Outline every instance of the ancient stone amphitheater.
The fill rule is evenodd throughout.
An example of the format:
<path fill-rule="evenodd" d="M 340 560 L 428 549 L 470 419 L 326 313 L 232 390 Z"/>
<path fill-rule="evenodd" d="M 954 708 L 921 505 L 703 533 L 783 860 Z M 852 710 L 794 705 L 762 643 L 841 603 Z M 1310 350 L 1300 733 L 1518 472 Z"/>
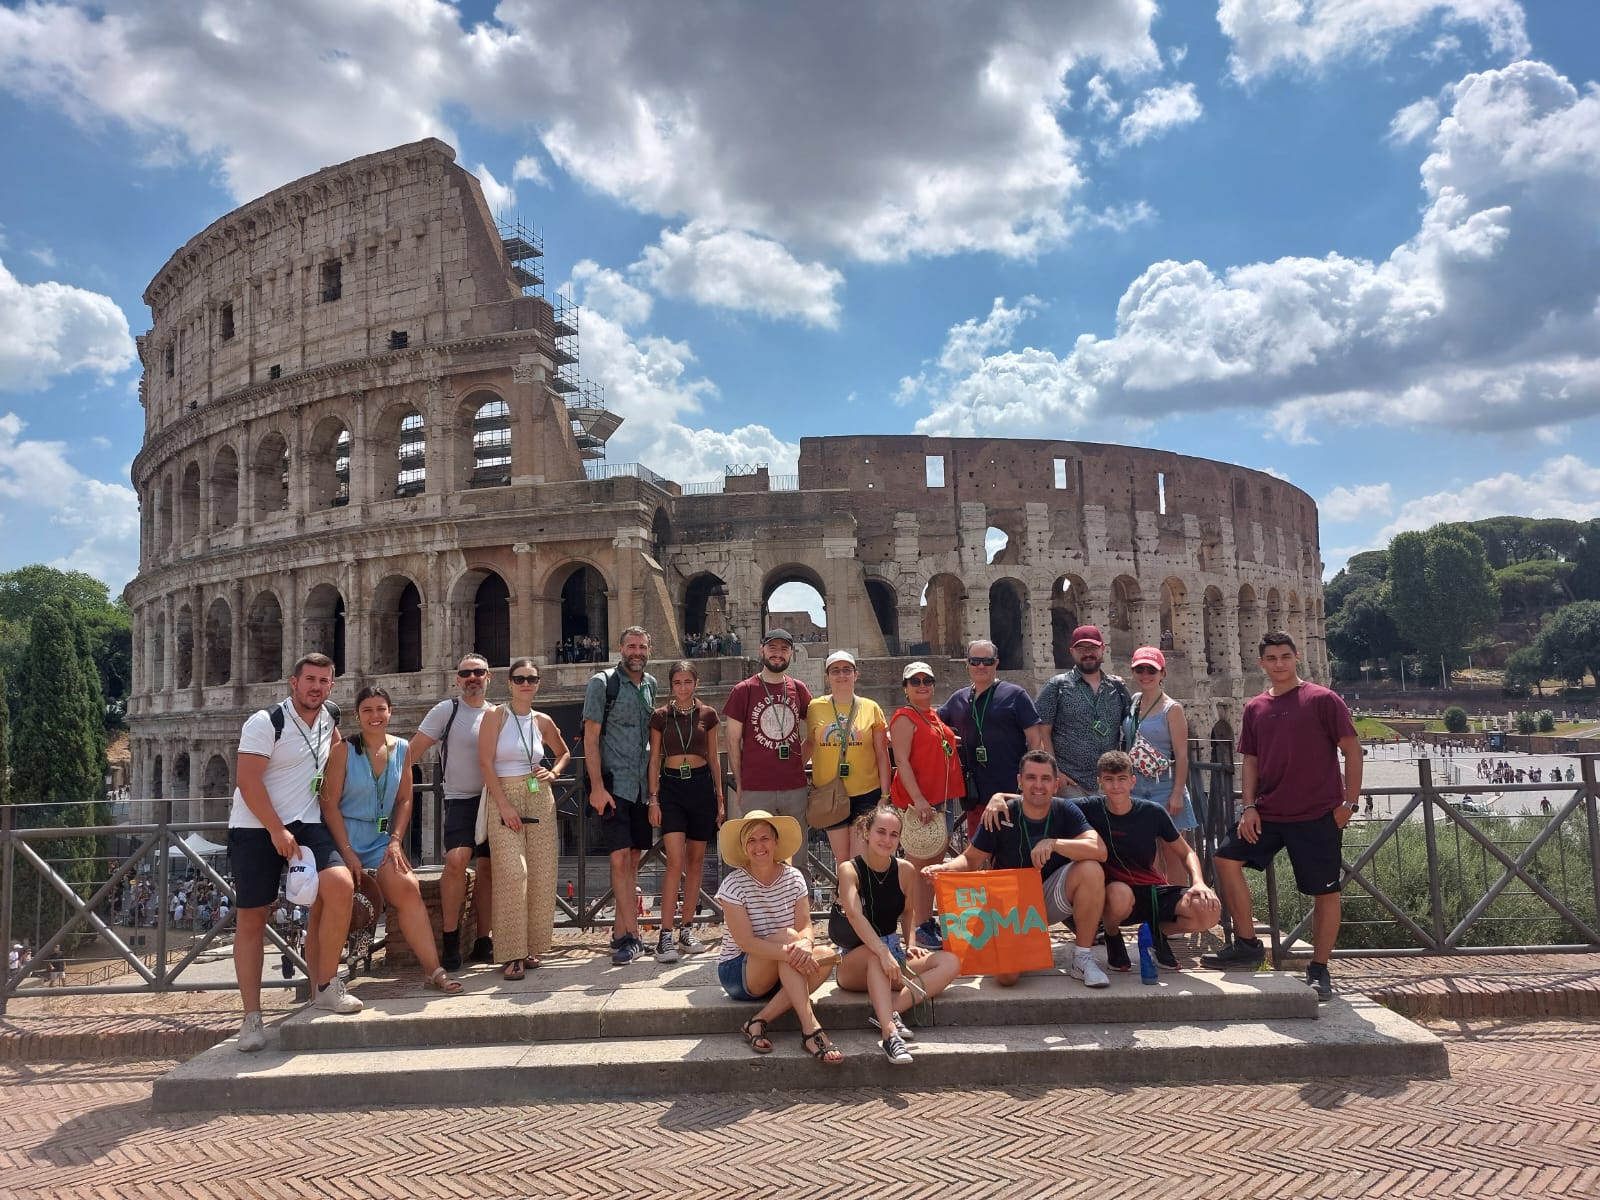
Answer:
<path fill-rule="evenodd" d="M 1107 629 L 1114 670 L 1142 642 L 1167 647 L 1171 691 L 1188 703 L 1197 735 L 1229 738 L 1244 698 L 1260 689 L 1254 642 L 1267 627 L 1287 626 L 1301 640 L 1311 675 L 1326 678 L 1316 505 L 1300 489 L 1254 470 L 1167 452 L 1092 443 L 887 436 L 803 438 L 796 478 L 736 467 L 717 483 L 681 485 L 638 464 L 606 464 L 605 443 L 621 421 L 577 374 L 578 310 L 544 297 L 538 240 L 526 229 L 496 225 L 477 182 L 441 141 L 427 140 L 347 162 L 289 184 L 219 219 L 175 253 L 145 291 L 153 326 L 140 341 L 147 434 L 131 475 L 141 501 L 140 573 L 126 591 L 136 628 L 131 730 L 134 795 L 191 799 L 188 816 L 221 816 L 242 718 L 285 694 L 284 676 L 299 653 L 322 649 L 338 662 L 342 703 L 369 682 L 394 694 L 402 733 L 449 687 L 457 656 L 474 647 L 498 665 L 527 652 L 546 662 L 543 702 L 573 701 L 593 666 L 559 662 L 563 647 L 639 624 L 653 631 L 658 660 L 679 654 L 693 634 L 737 634 L 751 650 L 781 584 L 809 583 L 825 603 L 825 640 L 803 645 L 799 673 L 817 685 L 826 649 L 848 647 L 864 659 L 864 686 L 884 700 L 898 694 L 899 665 L 913 655 L 934 659 L 944 688 L 966 680 L 956 657 L 970 636 L 995 640 L 1006 676 L 1034 685 L 1066 665 L 1069 630 L 1091 620 Z M 701 675 L 714 695 L 749 669 L 741 658 L 706 658 Z"/>

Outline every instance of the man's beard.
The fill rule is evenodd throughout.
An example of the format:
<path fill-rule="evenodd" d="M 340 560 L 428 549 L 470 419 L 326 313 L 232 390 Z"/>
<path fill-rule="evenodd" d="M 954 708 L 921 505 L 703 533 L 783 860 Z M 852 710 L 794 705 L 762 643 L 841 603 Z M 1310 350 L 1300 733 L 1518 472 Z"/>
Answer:
<path fill-rule="evenodd" d="M 765 669 L 774 674 L 781 674 L 785 673 L 789 664 L 788 660 L 780 660 L 772 658 L 767 658 L 762 661 Z"/>
<path fill-rule="evenodd" d="M 1103 660 L 1099 657 L 1092 657 L 1085 660 L 1081 660 L 1078 665 L 1081 673 L 1098 673 Z"/>

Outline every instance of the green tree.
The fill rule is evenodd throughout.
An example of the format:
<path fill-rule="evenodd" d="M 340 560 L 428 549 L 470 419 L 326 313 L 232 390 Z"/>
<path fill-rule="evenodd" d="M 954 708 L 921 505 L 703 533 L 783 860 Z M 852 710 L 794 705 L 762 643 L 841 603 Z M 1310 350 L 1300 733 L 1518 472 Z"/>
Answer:
<path fill-rule="evenodd" d="M 111 600 L 105 584 L 87 573 L 61 570 L 37 564 L 0 574 L 0 669 L 7 674 L 13 690 L 8 694 L 14 710 L 16 704 L 20 662 L 28 641 L 30 620 L 46 604 L 74 611 L 84 626 L 104 698 L 118 715 L 123 709 L 131 680 L 131 614 L 120 597 Z"/>
<path fill-rule="evenodd" d="M 1572 592 L 1577 600 L 1600 600 L 1600 519 L 1585 522 L 1580 528 L 1573 554 L 1574 570 L 1568 582 Z"/>
<path fill-rule="evenodd" d="M 9 706 L 4 702 L 5 690 L 4 671 L 0 671 L 0 806 L 9 803 L 10 768 L 9 763 Z"/>
<path fill-rule="evenodd" d="M 18 827 L 82 827 L 104 820 L 102 726 L 90 716 L 94 701 L 78 648 L 84 636 L 74 610 L 49 602 L 35 612 L 30 623 L 30 635 L 17 682 L 19 701 L 12 724 L 10 748 L 11 776 L 10 803 L 19 807 Z M 63 922 L 67 909 L 61 897 L 29 868 L 17 871 L 13 896 L 15 927 L 50 933 Z M 93 837 L 69 837 L 29 843 L 82 896 L 87 896 L 98 871 L 100 847 Z"/>
<path fill-rule="evenodd" d="M 1580 683 L 1586 671 L 1594 674 L 1600 680 L 1600 601 L 1586 600 L 1566 606 L 1549 618 L 1535 642 L 1534 647 L 1544 665 L 1557 677 Z"/>
<path fill-rule="evenodd" d="M 1365 660 L 1382 660 L 1401 648 L 1399 635 L 1382 599 L 1382 584 L 1374 581 L 1348 594 L 1337 614 L 1328 620 L 1326 626 L 1327 645 L 1334 658 L 1357 667 Z"/>
<path fill-rule="evenodd" d="M 1382 583 L 1387 571 L 1387 551 L 1367 551 L 1351 556 L 1344 566 L 1324 588 L 1324 604 L 1325 616 L 1330 619 L 1338 613 L 1350 595 L 1369 586 Z"/>
<path fill-rule="evenodd" d="M 1521 616 L 1536 617 L 1574 600 L 1568 582 L 1577 564 L 1550 559 L 1521 561 L 1494 572 L 1502 614 L 1508 617 Z"/>
<path fill-rule="evenodd" d="M 1508 657 L 1505 670 L 1504 685 L 1508 694 L 1515 696 L 1527 695 L 1530 689 L 1542 691 L 1542 682 L 1547 677 L 1548 665 L 1535 645 L 1516 650 Z"/>
<path fill-rule="evenodd" d="M 1403 640 L 1414 646 L 1429 668 L 1443 660 L 1449 666 L 1463 663 L 1469 644 L 1492 629 L 1499 613 L 1499 597 L 1480 537 L 1461 526 L 1437 525 L 1426 531 L 1401 533 L 1392 540 L 1389 550 L 1389 573 L 1384 585 L 1383 602 Z"/>
<path fill-rule="evenodd" d="M 1442 716 L 1446 731 L 1459 734 L 1468 732 L 1470 724 L 1468 715 L 1463 707 L 1451 705 L 1444 710 Z"/>

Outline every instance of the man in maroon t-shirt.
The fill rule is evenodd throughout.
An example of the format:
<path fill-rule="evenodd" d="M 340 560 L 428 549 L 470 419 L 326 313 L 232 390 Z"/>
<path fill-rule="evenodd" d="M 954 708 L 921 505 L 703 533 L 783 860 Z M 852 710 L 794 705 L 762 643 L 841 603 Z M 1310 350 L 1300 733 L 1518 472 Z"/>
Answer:
<path fill-rule="evenodd" d="M 793 655 L 793 640 L 787 629 L 768 630 L 761 645 L 762 671 L 733 686 L 722 714 L 727 726 L 726 747 L 729 769 L 734 778 L 735 799 L 726 806 L 728 819 L 756 810 L 793 817 L 802 827 L 802 848 L 794 864 L 805 876 L 809 892 L 811 884 L 804 848 L 810 835 L 806 820 L 807 787 L 804 765 L 808 756 L 806 713 L 812 698 L 807 687 L 787 674 Z"/>
<path fill-rule="evenodd" d="M 1259 966 L 1266 955 L 1261 941 L 1243 934 L 1255 931 L 1245 867 L 1264 870 L 1280 849 L 1287 849 L 1299 892 L 1313 897 L 1313 957 L 1306 980 L 1324 1002 L 1333 996 L 1328 966 L 1341 920 L 1342 832 L 1360 799 L 1364 757 L 1347 705 L 1332 691 L 1299 678 L 1296 645 L 1288 633 L 1274 630 L 1261 638 L 1258 660 L 1271 686 L 1245 706 L 1240 739 L 1242 807 L 1236 834 L 1216 850 L 1215 860 L 1220 895 L 1234 925 L 1235 943 L 1201 960 L 1207 967 Z"/>

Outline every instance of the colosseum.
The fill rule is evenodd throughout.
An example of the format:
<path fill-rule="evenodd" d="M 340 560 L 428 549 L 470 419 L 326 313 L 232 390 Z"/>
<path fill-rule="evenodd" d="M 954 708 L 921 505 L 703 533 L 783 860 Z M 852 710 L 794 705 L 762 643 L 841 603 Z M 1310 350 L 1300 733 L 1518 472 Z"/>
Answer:
<path fill-rule="evenodd" d="M 153 327 L 140 339 L 147 432 L 131 473 L 141 504 L 140 572 L 126 591 L 136 629 L 131 723 L 135 795 L 187 798 L 193 819 L 223 816 L 241 720 L 282 696 L 292 660 L 310 649 L 331 653 L 340 672 L 339 700 L 374 682 L 395 695 L 401 732 L 450 687 L 457 656 L 474 647 L 497 665 L 528 652 L 545 664 L 544 704 L 573 703 L 593 666 L 566 660 L 565 648 L 639 623 L 652 631 L 658 660 L 678 655 L 695 635 L 758 638 L 778 587 L 808 583 L 824 604 L 820 641 L 802 645 L 796 670 L 816 687 L 825 650 L 849 647 L 863 660 L 863 687 L 883 701 L 898 695 L 899 665 L 912 656 L 933 658 L 942 681 L 963 682 L 966 639 L 991 637 L 1009 678 L 1034 686 L 1068 664 L 1066 638 L 1080 621 L 1106 628 L 1113 670 L 1141 642 L 1167 647 L 1170 692 L 1188 702 L 1192 730 L 1225 744 L 1246 696 L 1260 689 L 1254 644 L 1267 627 L 1288 627 L 1302 644 L 1310 674 L 1326 679 L 1317 507 L 1303 491 L 1259 471 L 1163 451 L 1064 441 L 881 436 L 803 438 L 796 478 L 732 466 L 719 482 L 679 484 L 639 464 L 606 464 L 605 445 L 621 421 L 577 373 L 578 309 L 543 295 L 540 242 L 528 229 L 496 225 L 476 180 L 442 141 L 428 140 L 357 159 L 293 182 L 219 219 L 174 254 L 146 289 Z M 751 667 L 728 653 L 701 668 L 714 698 Z"/>

